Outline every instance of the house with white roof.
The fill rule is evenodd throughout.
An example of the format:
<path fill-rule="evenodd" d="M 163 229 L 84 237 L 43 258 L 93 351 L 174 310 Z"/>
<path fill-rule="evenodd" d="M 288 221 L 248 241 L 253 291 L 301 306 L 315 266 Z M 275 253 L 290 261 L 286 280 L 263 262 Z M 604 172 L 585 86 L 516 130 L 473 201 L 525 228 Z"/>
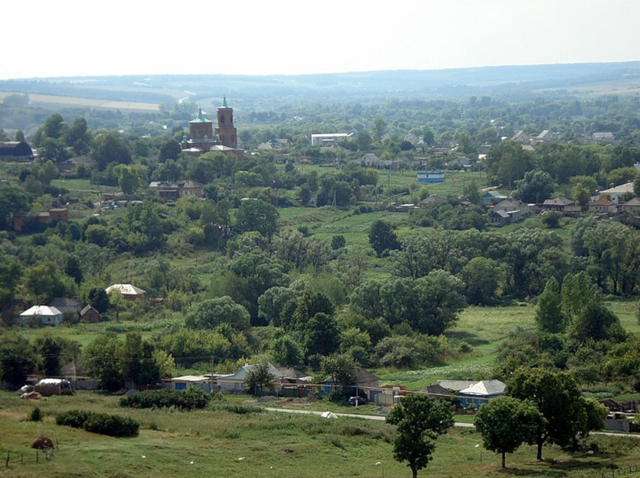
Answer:
<path fill-rule="evenodd" d="M 40 319 L 41 325 L 49 325 L 56 326 L 63 322 L 63 313 L 55 307 L 35 305 L 20 314 L 20 318 L 22 325 L 26 325 L 30 319 Z"/>
<path fill-rule="evenodd" d="M 485 380 L 475 383 L 464 389 L 460 390 L 459 395 L 461 399 L 463 406 L 468 407 L 472 404 L 474 404 L 478 407 L 486 403 L 492 398 L 496 398 L 504 394 L 505 384 L 499 380 Z"/>
<path fill-rule="evenodd" d="M 109 294 L 113 292 L 117 292 L 121 294 L 125 299 L 133 300 L 145 297 L 147 292 L 130 284 L 113 284 L 105 289 L 105 293 Z"/>
<path fill-rule="evenodd" d="M 616 205 L 624 203 L 624 195 L 634 195 L 634 182 L 629 182 L 624 184 L 616 186 L 612 188 L 600 191 L 598 197 L 600 198 L 604 195 L 608 196 L 610 200 L 616 204 Z"/>

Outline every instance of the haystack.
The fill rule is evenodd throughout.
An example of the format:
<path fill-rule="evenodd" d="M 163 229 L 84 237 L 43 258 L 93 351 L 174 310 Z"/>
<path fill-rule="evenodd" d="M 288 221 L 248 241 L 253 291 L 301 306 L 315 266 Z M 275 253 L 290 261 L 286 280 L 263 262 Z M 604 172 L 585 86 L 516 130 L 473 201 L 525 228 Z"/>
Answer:
<path fill-rule="evenodd" d="M 45 436 L 41 436 L 38 438 L 32 443 L 31 448 L 36 449 L 45 450 L 51 450 L 54 448 L 54 444 L 52 440 L 49 438 Z"/>
<path fill-rule="evenodd" d="M 23 399 L 28 399 L 39 400 L 43 398 L 43 397 L 40 393 L 33 391 L 31 392 L 30 392 L 22 394 L 20 398 Z"/>

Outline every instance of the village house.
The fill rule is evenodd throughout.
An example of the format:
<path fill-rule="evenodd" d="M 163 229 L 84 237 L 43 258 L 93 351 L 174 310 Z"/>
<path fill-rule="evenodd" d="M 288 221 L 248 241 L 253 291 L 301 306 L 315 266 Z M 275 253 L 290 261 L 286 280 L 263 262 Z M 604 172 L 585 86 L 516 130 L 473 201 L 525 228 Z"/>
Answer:
<path fill-rule="evenodd" d="M 617 208 L 615 203 L 604 197 L 602 197 L 596 201 L 592 202 L 588 204 L 588 212 L 605 213 L 612 213 L 616 212 Z"/>
<path fill-rule="evenodd" d="M 21 325 L 26 325 L 33 320 L 38 320 L 41 325 L 49 325 L 56 326 L 63 322 L 63 315 L 61 311 L 56 308 L 42 305 L 35 305 L 20 314 Z"/>
<path fill-rule="evenodd" d="M 634 195 L 634 182 L 629 182 L 624 184 L 616 186 L 615 187 L 600 191 L 597 197 L 599 199 L 604 195 L 614 203 L 617 205 L 623 202 L 625 196 L 630 196 Z"/>
<path fill-rule="evenodd" d="M 543 202 L 542 206 L 543 210 L 552 211 L 564 212 L 566 207 L 574 205 L 574 201 L 565 197 L 556 197 L 558 198 L 547 199 Z"/>
<path fill-rule="evenodd" d="M 107 294 L 114 292 L 121 293 L 122 297 L 128 300 L 135 300 L 140 299 L 146 297 L 146 291 L 145 291 L 130 284 L 114 284 L 104 289 Z"/>
<path fill-rule="evenodd" d="M 170 182 L 154 181 L 149 184 L 148 189 L 157 191 L 161 199 L 166 202 L 172 200 L 174 201 L 182 197 L 188 196 L 192 196 L 200 198 L 204 196 L 204 185 L 196 181 L 190 180 L 179 180 L 175 182 Z"/>
<path fill-rule="evenodd" d="M 342 140 L 348 139 L 353 136 L 353 133 L 322 133 L 320 134 L 311 134 L 311 146 L 327 146 L 337 141 Z"/>
<path fill-rule="evenodd" d="M 472 405 L 479 407 L 486 403 L 491 399 L 504 395 L 505 384 L 499 380 L 483 380 L 459 391 L 459 395 L 463 406 L 467 408 Z"/>
<path fill-rule="evenodd" d="M 80 312 L 81 308 L 81 304 L 76 299 L 70 298 L 55 298 L 48 304 L 50 307 L 54 307 L 60 311 L 64 314 L 69 314 L 76 315 Z"/>
<path fill-rule="evenodd" d="M 508 197 L 504 195 L 497 191 L 493 190 L 489 191 L 486 191 L 484 195 L 482 197 L 483 204 L 487 205 L 492 204 L 494 204 L 504 200 Z"/>
<path fill-rule="evenodd" d="M 87 169 L 93 168 L 96 164 L 95 160 L 88 156 L 77 156 L 57 164 L 58 170 L 62 173 L 71 173 L 76 172 L 78 166 L 82 165 Z"/>
<path fill-rule="evenodd" d="M 499 211 L 501 210 L 506 212 L 513 211 L 518 211 L 521 213 L 517 216 L 521 217 L 530 214 L 530 209 L 529 205 L 518 200 L 512 198 L 508 198 L 501 201 L 494 205 L 494 211 Z"/>
<path fill-rule="evenodd" d="M 426 198 L 420 201 L 418 205 L 421 209 L 431 204 L 441 204 L 446 202 L 446 199 L 444 197 L 437 195 L 433 194 L 431 195 L 430 195 Z"/>
<path fill-rule="evenodd" d="M 35 214 L 15 214 L 13 222 L 13 229 L 17 232 L 22 232 L 29 223 L 44 224 L 62 222 L 69 222 L 69 208 L 53 208 L 48 211 Z"/>
<path fill-rule="evenodd" d="M 621 207 L 621 210 L 628 213 L 637 213 L 640 209 L 640 198 L 636 197 L 634 197 L 628 201 L 624 202 Z"/>

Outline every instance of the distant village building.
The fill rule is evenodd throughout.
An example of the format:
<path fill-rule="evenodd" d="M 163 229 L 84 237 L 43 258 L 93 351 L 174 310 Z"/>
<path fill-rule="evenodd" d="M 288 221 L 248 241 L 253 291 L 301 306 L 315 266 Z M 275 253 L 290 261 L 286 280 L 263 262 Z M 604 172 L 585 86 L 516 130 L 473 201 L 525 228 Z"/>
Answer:
<path fill-rule="evenodd" d="M 636 197 L 635 197 L 623 203 L 621 207 L 622 211 L 624 211 L 630 213 L 637 213 L 640 209 L 640 198 Z"/>
<path fill-rule="evenodd" d="M 548 199 L 543 202 L 542 208 L 546 210 L 563 212 L 566 207 L 574 204 L 574 201 L 565 197 L 560 197 L 556 198 Z"/>
<path fill-rule="evenodd" d="M 493 380 L 486 380 L 478 382 L 464 389 L 459 392 L 463 406 L 468 407 L 472 404 L 479 407 L 487 403 L 491 399 L 504 395 L 505 387 L 505 383 L 495 379 Z"/>
<path fill-rule="evenodd" d="M 494 206 L 494 210 L 497 211 L 501 210 L 506 212 L 513 211 L 520 211 L 522 215 L 526 215 L 530 213 L 530 209 L 529 205 L 522 202 L 518 200 L 512 198 L 508 198 L 499 202 Z"/>
<path fill-rule="evenodd" d="M 17 161 L 24 162 L 34 160 L 34 153 L 30 146 L 25 141 L 9 141 L 7 142 L 0 142 L 0 160 L 7 161 Z"/>
<path fill-rule="evenodd" d="M 545 143 L 550 142 L 555 140 L 556 136 L 557 135 L 549 130 L 544 130 L 538 135 L 530 140 L 534 143 Z"/>
<path fill-rule="evenodd" d="M 440 171 L 431 171 L 429 172 L 418 172 L 416 178 L 419 183 L 437 183 L 445 181 L 445 176 L 444 172 Z"/>
<path fill-rule="evenodd" d="M 190 180 L 179 180 L 175 182 L 171 182 L 155 181 L 150 183 L 148 187 L 151 190 L 156 190 L 162 200 L 167 201 L 172 200 L 174 201 L 185 196 L 204 197 L 204 185 L 196 181 Z"/>
<path fill-rule="evenodd" d="M 76 156 L 78 157 L 71 158 L 61 163 L 57 163 L 58 170 L 62 173 L 71 173 L 76 172 L 77 167 L 81 165 L 89 169 L 93 168 L 96 164 L 95 160 L 88 156 Z"/>
<path fill-rule="evenodd" d="M 605 195 L 612 201 L 616 204 L 621 204 L 624 200 L 625 195 L 634 195 L 634 182 L 630 182 L 612 188 L 600 191 L 598 197 L 599 198 Z"/>
<path fill-rule="evenodd" d="M 105 289 L 105 293 L 109 294 L 113 292 L 117 292 L 121 294 L 125 299 L 132 300 L 143 298 L 146 296 L 146 291 L 138 288 L 130 284 L 113 284 Z"/>
<path fill-rule="evenodd" d="M 81 308 L 81 304 L 75 299 L 71 298 L 54 298 L 49 304 L 50 307 L 54 307 L 60 311 L 64 314 L 72 314 L 76 315 L 80 312 Z"/>
<path fill-rule="evenodd" d="M 181 150 L 191 156 L 197 157 L 207 152 L 221 152 L 225 154 L 232 154 L 239 160 L 244 160 L 244 151 L 238 148 L 238 143 L 237 130 L 233 123 L 233 108 L 229 107 L 225 96 L 223 101 L 223 105 L 217 109 L 217 127 L 213 130 L 213 122 L 205 117 L 204 113 L 200 107 L 197 118 L 189 122 L 191 139 L 184 138 L 181 143 Z"/>
<path fill-rule="evenodd" d="M 340 140 L 349 139 L 354 133 L 329 133 L 327 134 L 311 134 L 311 146 L 327 146 L 335 142 Z"/>
<path fill-rule="evenodd" d="M 40 320 L 41 325 L 51 325 L 55 326 L 61 324 L 64 316 L 61 311 L 54 307 L 44 306 L 32 306 L 32 307 L 21 313 L 20 318 L 22 325 L 26 325 L 30 319 Z"/>
<path fill-rule="evenodd" d="M 595 142 L 603 144 L 613 144 L 616 142 L 614 134 L 611 132 L 596 132 L 592 134 L 592 140 Z"/>
<path fill-rule="evenodd" d="M 511 138 L 514 142 L 515 141 L 523 143 L 528 143 L 531 138 L 528 134 L 521 130 L 520 130 Z"/>
<path fill-rule="evenodd" d="M 588 212 L 605 213 L 614 213 L 617 209 L 615 203 L 603 197 L 602 197 L 596 201 L 592 202 L 588 204 Z"/>
<path fill-rule="evenodd" d="M 95 323 L 100 322 L 101 318 L 99 311 L 90 305 L 88 303 L 80 312 L 80 316 L 83 321 L 90 323 Z"/>
<path fill-rule="evenodd" d="M 492 204 L 494 204 L 504 200 L 508 197 L 497 191 L 492 190 L 490 191 L 486 191 L 484 195 L 482 197 L 483 204 L 487 205 Z"/>
<path fill-rule="evenodd" d="M 443 197 L 438 195 L 432 194 L 427 197 L 419 202 L 419 207 L 422 208 L 427 206 L 431 204 L 441 204 L 446 202 L 446 198 Z"/>
<path fill-rule="evenodd" d="M 44 224 L 62 222 L 69 222 L 69 208 L 53 208 L 48 211 L 36 214 L 15 214 L 13 222 L 13 227 L 14 231 L 19 232 L 23 231 L 23 230 L 28 223 Z"/>

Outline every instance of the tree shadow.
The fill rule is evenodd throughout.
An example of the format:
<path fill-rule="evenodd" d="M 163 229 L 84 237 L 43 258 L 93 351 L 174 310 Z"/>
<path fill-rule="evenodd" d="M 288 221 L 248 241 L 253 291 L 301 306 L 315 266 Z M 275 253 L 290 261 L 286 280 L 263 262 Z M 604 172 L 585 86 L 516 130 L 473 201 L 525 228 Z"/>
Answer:
<path fill-rule="evenodd" d="M 445 334 L 448 339 L 455 339 L 466 342 L 473 346 L 484 345 L 488 344 L 489 342 L 488 340 L 479 338 L 477 335 L 467 331 L 449 331 Z"/>
<path fill-rule="evenodd" d="M 538 476 L 561 477 L 568 476 L 570 472 L 580 471 L 582 472 L 605 471 L 610 472 L 613 464 L 593 461 L 585 462 L 575 458 L 573 459 L 560 461 L 550 460 L 545 460 L 541 462 L 532 463 L 532 467 L 523 468 L 522 466 L 517 468 L 510 468 L 500 469 L 499 472 L 506 475 L 519 476 Z"/>

